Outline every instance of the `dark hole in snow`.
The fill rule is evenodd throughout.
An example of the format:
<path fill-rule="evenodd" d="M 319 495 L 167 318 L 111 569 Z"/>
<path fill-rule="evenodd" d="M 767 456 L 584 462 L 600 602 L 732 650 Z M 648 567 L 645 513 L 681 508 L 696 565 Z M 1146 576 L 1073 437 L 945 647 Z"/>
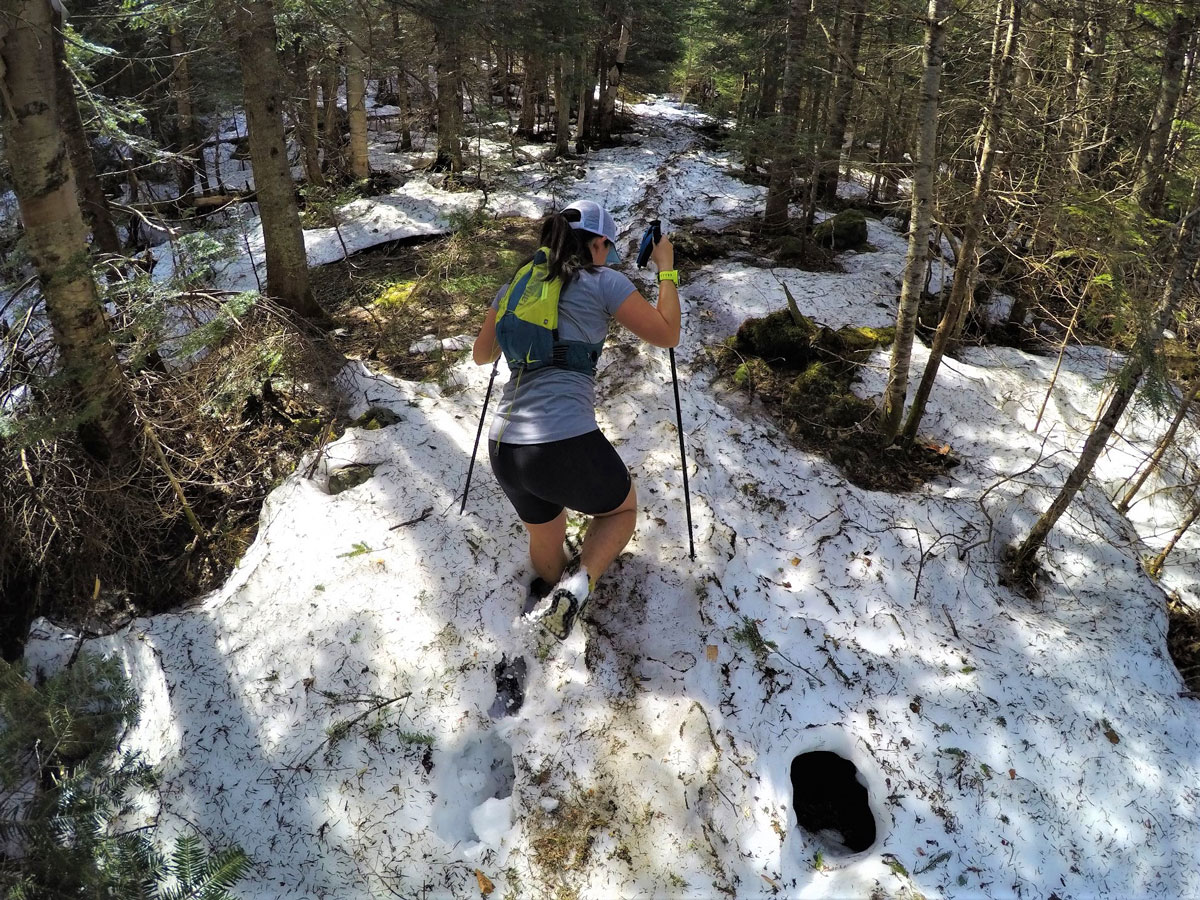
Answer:
<path fill-rule="evenodd" d="M 524 657 L 517 657 L 510 662 L 505 655 L 494 669 L 497 691 L 496 696 L 489 710 L 489 716 L 494 719 L 516 714 L 520 709 L 524 699 L 524 687 L 526 679 L 526 662 Z"/>
<path fill-rule="evenodd" d="M 860 782 L 858 770 L 852 762 L 830 751 L 813 751 L 795 757 L 790 768 L 793 791 L 793 803 L 799 827 L 818 839 L 834 852 L 857 853 L 867 849 L 876 841 L 876 825 L 869 806 L 867 788 Z"/>

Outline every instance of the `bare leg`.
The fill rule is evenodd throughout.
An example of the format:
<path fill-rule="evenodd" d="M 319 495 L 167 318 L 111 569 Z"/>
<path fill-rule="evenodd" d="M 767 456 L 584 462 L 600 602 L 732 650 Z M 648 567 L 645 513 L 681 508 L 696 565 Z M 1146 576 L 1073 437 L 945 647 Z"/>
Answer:
<path fill-rule="evenodd" d="M 597 581 L 628 543 L 636 529 L 637 500 L 635 488 L 632 482 L 627 496 L 620 506 L 611 512 L 595 516 L 589 525 L 581 550 L 581 562 L 593 584 Z"/>
<path fill-rule="evenodd" d="M 529 534 L 529 551 L 532 566 L 536 574 L 550 584 L 557 583 L 568 560 L 563 545 L 565 534 L 567 513 L 564 509 L 557 517 L 549 522 L 540 524 L 523 523 Z"/>

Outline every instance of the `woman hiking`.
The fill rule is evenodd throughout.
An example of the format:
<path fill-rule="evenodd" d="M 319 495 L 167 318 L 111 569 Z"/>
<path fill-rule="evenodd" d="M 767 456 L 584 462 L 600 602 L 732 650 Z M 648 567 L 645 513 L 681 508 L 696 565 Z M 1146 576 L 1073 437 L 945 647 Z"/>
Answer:
<path fill-rule="evenodd" d="M 618 233 L 611 213 L 593 201 L 581 200 L 548 217 L 542 224 L 539 250 L 497 294 L 473 345 L 475 364 L 488 365 L 503 351 L 511 372 L 489 432 L 489 453 L 494 474 L 529 534 L 529 553 L 535 576 L 529 592 L 541 602 L 530 614 L 558 639 L 566 639 L 597 580 L 631 539 L 636 525 L 636 493 L 629 470 L 597 426 L 595 415 L 595 367 L 612 318 L 655 347 L 671 348 L 679 342 L 681 317 L 672 243 L 665 235 L 653 248 L 652 257 L 658 269 L 658 306 L 651 306 L 626 276 L 606 266 L 619 260 L 614 246 Z M 577 567 L 570 565 L 564 547 L 567 509 L 592 516 L 581 549 Z"/>

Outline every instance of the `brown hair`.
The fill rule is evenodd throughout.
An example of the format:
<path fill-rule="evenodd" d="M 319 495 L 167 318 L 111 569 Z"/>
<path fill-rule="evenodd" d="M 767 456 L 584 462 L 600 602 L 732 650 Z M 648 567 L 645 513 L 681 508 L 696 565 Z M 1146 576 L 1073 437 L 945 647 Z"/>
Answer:
<path fill-rule="evenodd" d="M 567 215 L 574 210 L 553 213 L 543 220 L 538 245 L 550 248 L 549 279 L 561 279 L 564 287 L 572 282 L 581 271 L 595 272 L 596 267 L 593 262 L 589 245 L 594 238 L 602 236 L 585 230 L 573 228 Z M 521 267 L 533 261 L 532 255 L 522 263 Z"/>

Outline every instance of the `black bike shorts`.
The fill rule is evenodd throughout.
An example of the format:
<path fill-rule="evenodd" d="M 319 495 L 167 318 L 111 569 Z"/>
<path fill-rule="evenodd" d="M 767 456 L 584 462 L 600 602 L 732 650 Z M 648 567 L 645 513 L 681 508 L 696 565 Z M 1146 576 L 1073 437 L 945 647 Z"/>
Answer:
<path fill-rule="evenodd" d="M 494 474 L 522 521 L 528 524 L 544 524 L 554 519 L 566 508 L 588 515 L 608 513 L 620 506 L 627 497 L 631 484 L 629 471 L 616 451 L 598 428 L 581 436 L 541 444 L 523 445 L 489 441 L 489 453 Z"/>

